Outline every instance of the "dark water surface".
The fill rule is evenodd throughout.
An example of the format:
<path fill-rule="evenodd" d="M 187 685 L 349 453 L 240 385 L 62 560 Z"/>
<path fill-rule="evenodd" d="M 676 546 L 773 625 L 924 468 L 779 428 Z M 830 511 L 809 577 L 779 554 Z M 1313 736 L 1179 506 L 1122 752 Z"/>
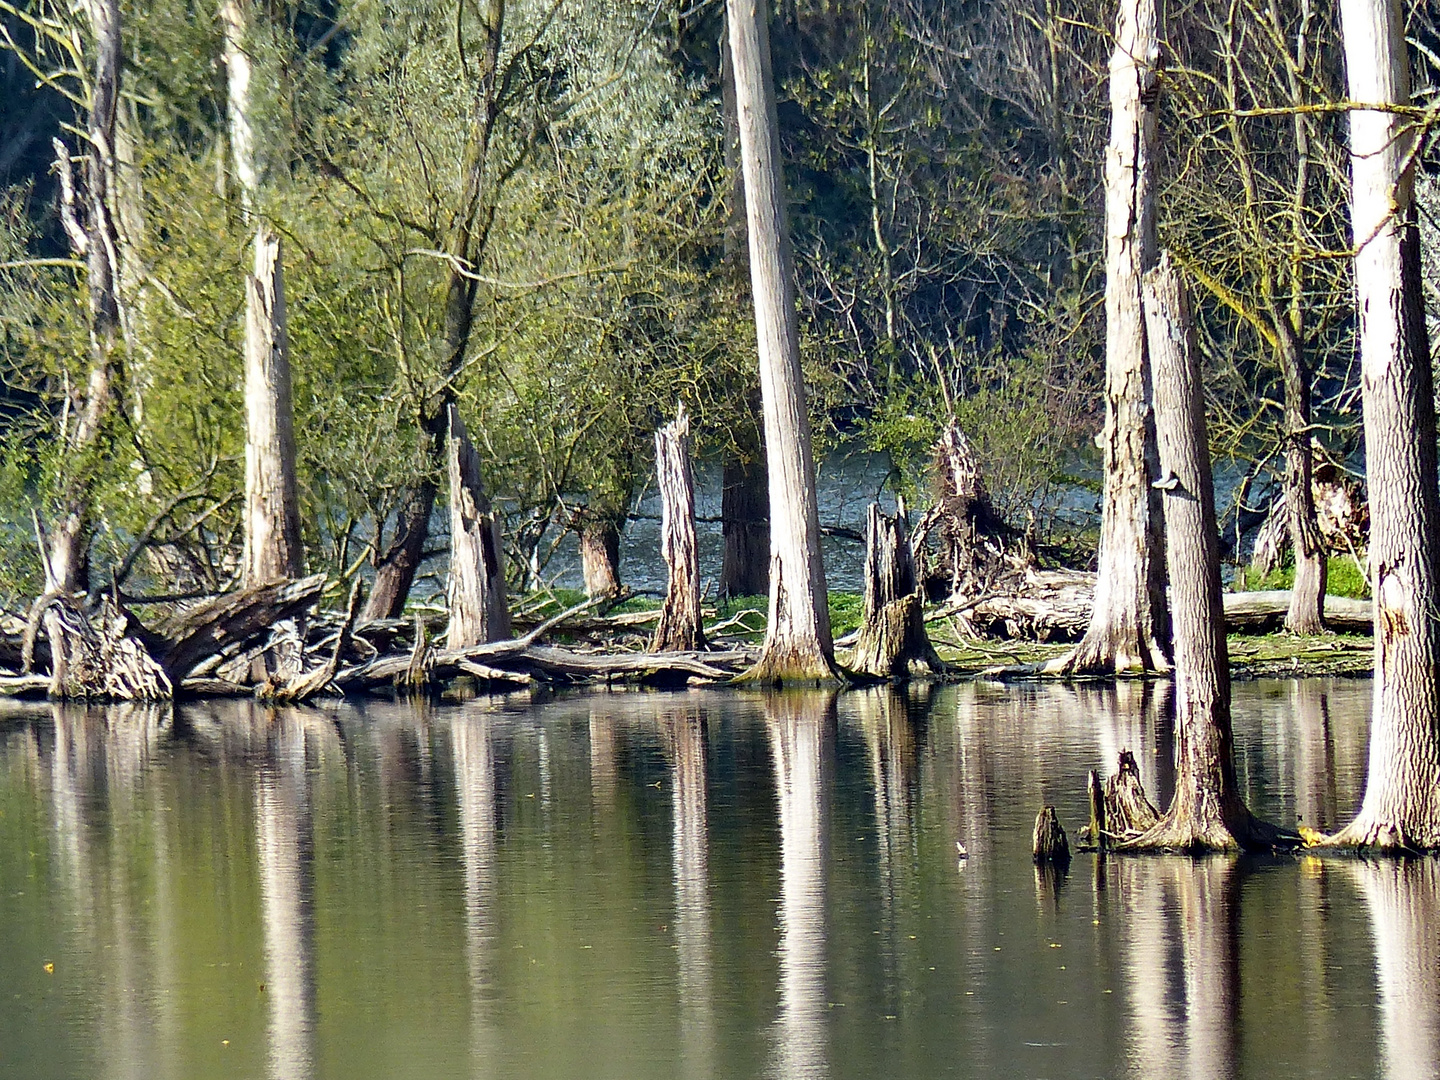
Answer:
<path fill-rule="evenodd" d="M 540 702 L 522 697 L 431 707 L 379 704 L 270 712 L 245 702 L 162 710 L 7 707 L 0 715 L 0 1075 L 7 1077 L 521 1077 L 1436 1077 L 1440 1071 L 1440 875 L 1432 863 L 1080 857 L 1061 881 L 1038 874 L 1029 862 L 1029 831 L 1039 804 L 1053 801 L 1073 835 L 1083 820 L 1085 772 L 1134 747 L 1149 786 L 1165 786 L 1164 687 L 1007 688 L 978 684 L 927 692 L 768 696 L 718 692 L 588 694 Z M 1239 684 L 1235 704 L 1241 780 L 1252 808 L 1283 822 L 1331 826 L 1351 814 L 1362 786 L 1370 683 L 1307 681 Z"/>

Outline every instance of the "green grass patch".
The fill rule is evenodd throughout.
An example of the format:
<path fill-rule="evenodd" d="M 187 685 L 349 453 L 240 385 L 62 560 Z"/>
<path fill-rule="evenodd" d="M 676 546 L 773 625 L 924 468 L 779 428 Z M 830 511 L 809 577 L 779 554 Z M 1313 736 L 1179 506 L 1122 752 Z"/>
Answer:
<path fill-rule="evenodd" d="M 1327 565 L 1327 595 L 1364 599 L 1369 597 L 1368 583 L 1351 555 L 1330 556 Z M 1288 590 L 1293 587 L 1295 574 L 1293 565 L 1285 565 L 1264 575 L 1254 574 L 1249 567 L 1242 567 L 1236 574 L 1233 584 L 1234 591 Z"/>

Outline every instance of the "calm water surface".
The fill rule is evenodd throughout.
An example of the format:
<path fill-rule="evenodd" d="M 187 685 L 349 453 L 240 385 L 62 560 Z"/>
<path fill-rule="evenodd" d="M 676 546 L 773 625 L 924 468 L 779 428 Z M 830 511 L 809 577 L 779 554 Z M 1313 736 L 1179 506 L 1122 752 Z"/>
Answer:
<path fill-rule="evenodd" d="M 0 1075 L 7 1077 L 983 1077 L 1436 1077 L 1440 1072 L 1440 875 L 1431 863 L 1079 857 L 1063 879 L 1037 874 L 1028 857 L 1029 831 L 1039 804 L 1053 801 L 1073 835 L 1083 819 L 1085 773 L 1133 747 L 1152 790 L 1167 785 L 1166 687 L 1012 688 L 974 684 L 932 692 L 795 695 L 612 693 L 538 700 L 522 697 L 432 707 L 386 704 L 272 711 L 242 702 L 158 710 L 7 707 L 0 715 Z M 1330 826 L 1351 814 L 1362 786 L 1370 683 L 1307 681 L 1239 684 L 1235 704 L 1241 779 L 1251 806 L 1276 820 Z"/>

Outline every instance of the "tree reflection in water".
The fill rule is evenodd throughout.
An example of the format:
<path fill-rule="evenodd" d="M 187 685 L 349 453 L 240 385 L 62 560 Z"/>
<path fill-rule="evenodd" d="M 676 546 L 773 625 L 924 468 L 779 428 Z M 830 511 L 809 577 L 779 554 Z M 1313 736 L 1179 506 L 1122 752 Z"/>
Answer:
<path fill-rule="evenodd" d="M 1111 909 L 1120 913 L 1129 994 L 1131 1063 L 1135 1074 L 1151 1080 L 1225 1080 L 1236 1075 L 1238 1050 L 1239 952 L 1238 896 L 1240 875 L 1233 857 L 1124 856 L 1109 863 L 1107 879 L 1117 894 Z"/>
<path fill-rule="evenodd" d="M 248 702 L 250 729 L 258 748 L 263 748 L 255 784 L 256 841 L 261 893 L 268 1016 L 267 1073 L 276 1080 L 303 1080 L 315 1074 L 316 973 L 315 960 L 313 819 L 306 757 L 320 753 L 316 741 L 335 738 L 333 730 L 311 710 L 273 709 Z"/>
<path fill-rule="evenodd" d="M 828 1076 L 825 981 L 825 890 L 823 869 L 821 776 L 822 752 L 833 731 L 835 695 L 825 692 L 780 692 L 765 697 L 765 711 L 773 758 L 781 832 L 780 973 L 780 1013 L 777 1019 L 773 1074 L 785 1080 Z"/>
<path fill-rule="evenodd" d="M 494 1046 L 493 1002 L 497 994 L 494 969 L 495 921 L 497 910 L 496 849 L 496 778 L 493 718 L 484 706 L 470 703 L 448 722 L 459 809 L 464 884 L 465 946 L 470 997 L 471 1067 L 477 1069 L 488 1065 Z"/>
<path fill-rule="evenodd" d="M 1369 918 L 1374 943 L 1379 1002 L 1382 1052 L 1387 1080 L 1431 1080 L 1440 1075 L 1440 865 L 1434 857 L 1346 861 L 1347 867 L 1363 899 Z"/>
<path fill-rule="evenodd" d="M 706 721 L 703 710 L 695 707 L 663 711 L 658 718 L 663 747 L 671 769 L 672 849 L 675 902 L 674 934 L 677 947 L 681 1040 L 681 1075 L 689 1079 L 710 1076 L 714 1070 L 714 1035 L 708 857 Z"/>

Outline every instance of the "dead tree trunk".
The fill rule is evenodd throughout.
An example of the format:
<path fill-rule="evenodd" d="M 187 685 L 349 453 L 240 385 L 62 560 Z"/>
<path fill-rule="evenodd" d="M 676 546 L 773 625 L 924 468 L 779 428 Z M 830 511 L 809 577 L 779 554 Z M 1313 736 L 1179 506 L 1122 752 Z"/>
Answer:
<path fill-rule="evenodd" d="M 588 598 L 614 596 L 621 591 L 620 571 L 620 519 L 613 513 L 588 508 L 581 516 L 578 533 L 584 589 Z"/>
<path fill-rule="evenodd" d="M 1369 557 L 1375 617 L 1375 691 L 1366 792 L 1357 818 L 1334 838 L 1337 845 L 1384 849 L 1440 849 L 1440 619 L 1440 498 L 1437 494 L 1436 431 L 1432 370 L 1422 303 L 1419 240 L 1413 190 L 1417 132 L 1414 121 L 1388 110 L 1351 111 L 1352 207 L 1366 453 L 1371 521 Z M 1401 7 L 1395 0 L 1341 0 L 1340 7 L 1351 101 L 1401 107 L 1410 105 L 1409 68 Z"/>
<path fill-rule="evenodd" d="M 253 274 L 247 276 L 244 356 L 246 429 L 243 582 L 247 586 L 301 576 L 304 562 L 295 467 L 295 442 L 281 243 L 267 223 L 257 220 L 254 241 Z M 223 0 L 220 8 L 227 82 L 227 106 L 232 168 L 238 186 L 244 220 L 253 221 L 258 213 L 260 172 L 252 122 L 249 0 Z"/>
<path fill-rule="evenodd" d="M 122 321 L 117 291 L 119 239 L 112 209 L 112 185 L 115 174 L 114 146 L 121 74 L 121 14 L 118 0 L 97 0 L 86 6 L 92 25 L 95 53 L 84 158 L 83 226 L 77 218 L 77 199 L 69 153 L 58 139 L 55 144 L 61 183 L 61 216 L 74 253 L 86 261 L 90 330 L 90 368 L 82 390 L 77 380 L 64 414 L 74 425 L 60 432 L 66 455 L 66 472 L 59 491 L 60 513 L 52 528 L 47 559 L 57 587 L 68 594 L 87 589 L 93 467 L 91 463 L 111 414 L 115 351 L 120 344 Z"/>
<path fill-rule="evenodd" d="M 719 594 L 723 598 L 763 595 L 768 591 L 770 550 L 769 500 L 765 455 L 762 444 L 763 408 L 756 387 L 738 395 L 744 403 L 744 413 L 733 433 L 735 445 L 726 451 L 722 466 L 722 524 L 723 550 Z M 744 303 L 748 277 L 746 203 L 733 65 L 727 30 L 722 32 L 720 47 L 724 158 L 727 181 L 727 214 L 723 237 L 723 261 L 726 281 L 738 305 Z"/>
<path fill-rule="evenodd" d="M 280 239 L 262 222 L 257 228 L 254 243 L 254 272 L 247 280 L 245 352 L 246 452 L 246 490 L 244 543 L 244 582 L 247 586 L 300 577 L 305 569 L 295 468 L 296 453 Z"/>
<path fill-rule="evenodd" d="M 655 436 L 657 483 L 662 503 L 661 548 L 668 571 L 667 590 L 652 644 L 652 652 L 673 651 L 692 651 L 704 647 L 699 568 L 695 523 L 695 497 L 688 415 L 682 404 L 676 420 L 658 429 Z"/>
<path fill-rule="evenodd" d="M 908 532 L 908 524 L 903 503 L 893 517 L 884 514 L 876 503 L 870 503 L 867 516 L 863 619 L 850 667 L 862 674 L 885 678 L 938 673 L 944 669 L 929 640 L 924 624 L 923 610 Z"/>
<path fill-rule="evenodd" d="M 1007 559 L 1006 540 L 1007 529 L 994 509 L 973 446 L 955 421 L 950 420 L 935 445 L 933 465 L 936 501 L 943 547 L 942 566 L 949 565 L 949 596 L 953 603 L 973 599 L 990 590 L 1010 567 Z"/>
<path fill-rule="evenodd" d="M 479 459 L 455 404 L 448 407 L 447 455 L 450 505 L 451 554 L 447 599 L 449 611 L 447 645 L 451 650 L 507 639 L 511 633 L 499 523 L 483 490 Z"/>
<path fill-rule="evenodd" d="M 1168 811 L 1155 826 L 1125 846 L 1133 849 L 1232 850 L 1262 842 L 1266 837 L 1245 806 L 1236 781 L 1230 711 L 1230 684 L 1219 566 L 1219 545 L 1203 398 L 1188 302 L 1179 278 L 1167 256 L 1144 279 L 1144 298 L 1154 379 L 1155 414 L 1161 475 L 1156 487 L 1164 491 L 1165 536 L 1174 623 L 1176 791 Z"/>
<path fill-rule="evenodd" d="M 1156 261 L 1154 166 L 1157 149 L 1158 78 L 1156 67 L 1160 54 L 1155 0 L 1121 0 L 1114 49 L 1110 62 L 1111 131 L 1106 157 L 1106 418 L 1101 436 L 1105 478 L 1097 584 L 1089 628 L 1076 649 L 1059 667 L 1073 674 L 1136 673 L 1168 670 L 1169 623 L 1164 589 L 1162 528 L 1159 501 L 1148 482 L 1155 474 L 1156 450 L 1150 413 L 1151 379 L 1140 278 Z"/>
<path fill-rule="evenodd" d="M 752 290 L 755 309 L 770 498 L 771 550 L 769 620 L 761 658 L 746 677 L 765 682 L 829 680 L 837 679 L 822 558 L 812 445 L 799 352 L 794 279 L 784 192 L 766 10 L 762 0 L 728 0 L 728 19 L 745 187 Z"/>

